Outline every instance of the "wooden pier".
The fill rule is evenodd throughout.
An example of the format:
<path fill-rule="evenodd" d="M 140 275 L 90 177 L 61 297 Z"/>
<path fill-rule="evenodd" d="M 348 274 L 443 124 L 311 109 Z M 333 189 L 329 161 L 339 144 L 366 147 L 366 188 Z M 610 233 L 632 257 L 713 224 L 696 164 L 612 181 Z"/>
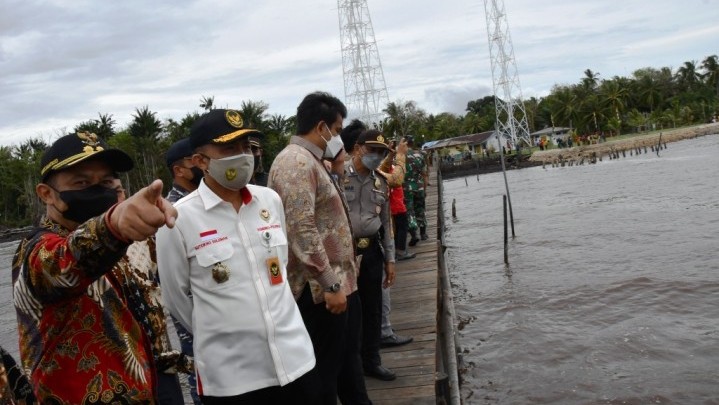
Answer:
<path fill-rule="evenodd" d="M 406 345 L 381 350 L 382 363 L 397 374 L 397 380 L 387 382 L 367 377 L 366 381 L 370 397 L 375 404 L 434 404 L 439 403 L 436 391 L 440 348 L 438 344 L 440 337 L 438 329 L 438 291 L 439 284 L 438 267 L 438 204 L 439 200 L 436 174 L 432 171 L 426 198 L 427 233 L 430 238 L 408 249 L 418 255 L 414 259 L 398 262 L 396 266 L 396 281 L 391 293 L 391 308 L 390 320 L 395 331 L 401 335 L 414 337 L 414 341 Z"/>

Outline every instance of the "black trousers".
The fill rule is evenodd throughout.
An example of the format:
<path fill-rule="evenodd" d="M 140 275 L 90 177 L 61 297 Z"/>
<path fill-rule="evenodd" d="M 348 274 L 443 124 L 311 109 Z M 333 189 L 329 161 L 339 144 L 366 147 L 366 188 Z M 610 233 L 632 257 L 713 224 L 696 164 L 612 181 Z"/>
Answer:
<path fill-rule="evenodd" d="M 182 391 L 177 374 L 168 374 L 161 372 L 157 372 L 158 386 L 158 405 L 171 405 L 184 403 Z"/>
<path fill-rule="evenodd" d="M 362 319 L 362 312 L 361 301 L 358 291 L 347 297 L 348 305 L 347 339 L 346 340 L 346 356 L 339 374 L 338 383 L 338 393 L 340 401 L 343 405 L 371 405 L 372 403 L 368 396 L 362 366 L 362 361 L 360 353 L 361 343 Z"/>
<path fill-rule="evenodd" d="M 267 404 L 292 404 L 313 405 L 319 403 L 318 392 L 316 388 L 319 383 L 319 376 L 316 368 L 290 383 L 284 386 L 276 386 L 268 387 L 243 394 L 229 397 L 222 397 L 200 396 L 201 400 L 204 405 L 244 405 Z M 181 404 L 184 402 L 177 402 Z"/>
<path fill-rule="evenodd" d="M 344 313 L 337 315 L 331 314 L 326 308 L 324 303 L 314 304 L 308 284 L 297 302 L 306 327 L 313 343 L 317 365 L 316 369 L 318 374 L 319 382 L 315 388 L 320 395 L 317 404 L 337 405 L 338 390 L 343 404 L 363 404 L 370 403 L 367 394 L 361 366 L 361 360 L 359 352 L 362 309 L 359 296 L 356 292 L 347 297 L 347 309 Z"/>
<path fill-rule="evenodd" d="M 408 219 L 407 214 L 405 211 L 404 213 L 393 215 L 393 218 L 395 226 L 394 241 L 396 250 L 406 251 L 407 245 L 408 223 Z"/>
<path fill-rule="evenodd" d="M 380 350 L 382 308 L 382 283 L 384 276 L 384 256 L 380 246 L 378 237 L 374 237 L 368 248 L 358 249 L 357 253 L 362 254 L 362 258 L 358 280 L 358 288 L 362 305 L 362 344 L 361 351 L 363 366 L 369 368 L 381 365 Z"/>

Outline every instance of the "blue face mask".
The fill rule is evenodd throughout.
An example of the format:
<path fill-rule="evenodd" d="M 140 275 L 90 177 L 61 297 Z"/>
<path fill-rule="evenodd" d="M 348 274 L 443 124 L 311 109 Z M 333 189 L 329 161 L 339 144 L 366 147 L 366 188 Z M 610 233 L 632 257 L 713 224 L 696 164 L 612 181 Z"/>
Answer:
<path fill-rule="evenodd" d="M 378 168 L 385 156 L 375 153 L 366 153 L 362 155 L 361 160 L 362 164 L 369 170 L 374 170 Z"/>

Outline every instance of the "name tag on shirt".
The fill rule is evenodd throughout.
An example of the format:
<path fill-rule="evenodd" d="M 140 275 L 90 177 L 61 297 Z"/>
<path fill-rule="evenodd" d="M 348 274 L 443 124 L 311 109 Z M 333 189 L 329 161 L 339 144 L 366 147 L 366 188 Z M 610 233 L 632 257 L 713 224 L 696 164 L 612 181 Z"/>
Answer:
<path fill-rule="evenodd" d="M 283 279 L 280 264 L 278 257 L 273 257 L 266 260 L 267 267 L 271 285 L 277 285 L 282 283 Z"/>

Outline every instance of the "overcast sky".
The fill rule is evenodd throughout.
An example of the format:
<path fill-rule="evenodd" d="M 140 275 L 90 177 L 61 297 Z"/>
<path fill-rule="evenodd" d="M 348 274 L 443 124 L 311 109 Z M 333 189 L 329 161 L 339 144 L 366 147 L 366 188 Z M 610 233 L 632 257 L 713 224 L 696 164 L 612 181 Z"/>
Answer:
<path fill-rule="evenodd" d="M 344 98 L 337 6 L 334 0 L 206 0 L 105 1 L 79 0 L 2 0 L 0 27 L 0 145 L 18 144 L 30 136 L 50 141 L 81 122 L 109 112 L 121 128 L 127 125 L 136 107 L 148 106 L 161 119 L 183 117 L 187 112 L 198 111 L 201 96 L 214 96 L 216 107 L 236 107 L 244 100 L 262 100 L 270 105 L 269 113 L 294 115 L 297 104 L 309 91 L 324 90 Z M 687 61 L 698 61 L 719 52 L 719 0 L 505 0 L 505 5 L 524 97 L 547 95 L 554 84 L 576 84 L 588 67 L 602 77 L 629 76 L 637 68 L 669 66 L 675 69 Z M 468 101 L 492 94 L 484 3 L 480 0 L 367 0 L 391 101 L 414 100 L 426 111 L 463 113 Z"/>

